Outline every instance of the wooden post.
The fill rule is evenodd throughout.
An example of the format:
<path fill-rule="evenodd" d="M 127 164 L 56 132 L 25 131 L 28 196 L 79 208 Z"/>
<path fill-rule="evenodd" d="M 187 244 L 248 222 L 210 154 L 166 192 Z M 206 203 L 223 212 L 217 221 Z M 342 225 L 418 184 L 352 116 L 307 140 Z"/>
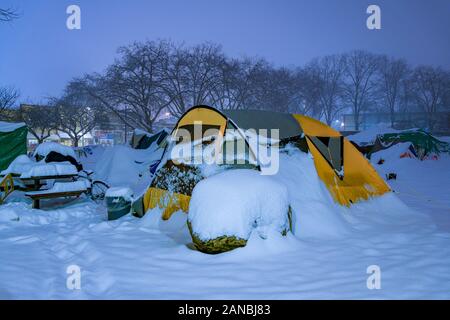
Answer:
<path fill-rule="evenodd" d="M 40 179 L 34 179 L 34 190 L 37 190 L 35 191 L 39 190 L 40 186 L 39 188 L 40 183 Z"/>
<path fill-rule="evenodd" d="M 32 207 L 35 209 L 40 209 L 40 202 L 39 198 L 35 198 L 34 200 L 33 198 L 33 203 Z"/>

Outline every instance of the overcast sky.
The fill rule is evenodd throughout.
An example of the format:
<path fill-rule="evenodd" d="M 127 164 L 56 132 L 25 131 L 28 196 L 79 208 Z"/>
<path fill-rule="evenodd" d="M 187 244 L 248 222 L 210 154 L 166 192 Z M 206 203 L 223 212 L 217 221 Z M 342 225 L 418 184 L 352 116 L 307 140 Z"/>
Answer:
<path fill-rule="evenodd" d="M 354 49 L 363 49 L 405 58 L 412 64 L 431 64 L 450 68 L 450 0 L 399 0 L 391 1 L 339 0 L 171 0 L 71 0 L 0 0 L 0 7 L 15 7 L 21 12 L 21 17 L 13 22 L 0 24 L 0 85 L 13 85 L 20 89 L 23 101 L 38 102 L 47 96 L 58 95 L 68 80 L 83 73 L 103 70 L 115 57 L 117 47 L 138 40 L 165 38 L 190 44 L 212 41 L 220 44 L 229 56 L 257 56 L 264 57 L 277 65 L 302 65 L 314 57 L 334 53 L 340 53 Z M 66 7 L 72 4 L 80 5 L 81 11 L 81 30 L 67 30 L 66 25 Z M 378 4 L 381 8 L 382 30 L 368 30 L 366 26 L 368 4 Z"/>

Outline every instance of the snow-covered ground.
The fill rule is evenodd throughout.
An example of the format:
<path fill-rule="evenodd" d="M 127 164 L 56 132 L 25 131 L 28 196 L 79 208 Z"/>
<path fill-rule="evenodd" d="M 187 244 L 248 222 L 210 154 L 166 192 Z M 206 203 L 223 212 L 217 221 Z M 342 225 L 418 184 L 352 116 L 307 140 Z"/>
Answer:
<path fill-rule="evenodd" d="M 36 210 L 18 193 L 12 195 L 9 203 L 0 207 L 0 298 L 54 298 L 73 299 L 88 298 L 175 299 L 218 299 L 245 298 L 252 299 L 353 298 L 375 299 L 384 298 L 450 298 L 450 156 L 443 156 L 438 160 L 401 159 L 391 154 L 374 154 L 373 162 L 381 155 L 386 161 L 383 165 L 373 164 L 383 177 L 388 172 L 397 172 L 397 180 L 388 181 L 395 192 L 366 202 L 354 205 L 349 209 L 335 205 L 328 192 L 318 178 L 311 157 L 293 149 L 280 155 L 280 172 L 272 178 L 287 186 L 290 203 L 294 211 L 294 233 L 284 237 L 275 231 L 263 241 L 256 233 L 252 233 L 246 247 L 216 255 L 204 254 L 192 249 L 191 240 L 186 224 L 186 215 L 180 212 L 174 214 L 169 221 L 161 221 L 159 208 L 152 210 L 141 219 L 126 216 L 116 221 L 106 221 L 106 208 L 83 198 L 62 205 L 55 210 Z M 145 176 L 139 179 L 140 163 L 145 156 L 145 151 L 116 150 L 104 149 L 84 160 L 84 167 L 109 167 L 98 173 L 117 184 L 122 183 L 136 190 L 143 188 Z M 67 267 L 77 264 L 81 271 L 81 290 L 69 290 L 66 285 Z M 381 271 L 381 289 L 368 290 L 367 285 L 367 267 L 377 264 Z M 117 169 L 131 159 L 138 160 L 129 171 Z"/>

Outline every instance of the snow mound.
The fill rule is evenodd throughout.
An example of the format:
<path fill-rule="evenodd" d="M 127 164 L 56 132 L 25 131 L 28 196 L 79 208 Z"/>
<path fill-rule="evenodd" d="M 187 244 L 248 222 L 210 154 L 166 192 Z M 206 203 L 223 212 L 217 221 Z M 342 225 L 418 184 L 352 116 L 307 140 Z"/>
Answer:
<path fill-rule="evenodd" d="M 346 212 L 344 207 L 336 204 L 325 185 L 319 178 L 311 155 L 300 151 L 296 148 L 288 148 L 280 153 L 280 166 L 278 174 L 273 178 L 286 185 L 289 193 L 290 204 L 293 210 L 293 232 L 297 237 L 330 238 L 340 237 L 348 234 L 351 228 L 345 217 Z"/>
<path fill-rule="evenodd" d="M 223 236 L 234 236 L 241 239 L 248 239 L 254 227 L 273 229 L 280 232 L 288 230 L 289 226 L 287 214 L 289 205 L 287 187 L 270 177 L 263 176 L 256 170 L 241 169 L 225 171 L 201 181 L 194 188 L 189 208 L 188 219 L 192 226 L 193 232 L 202 240 L 214 239 Z"/>
<path fill-rule="evenodd" d="M 77 159 L 76 153 L 75 152 L 71 147 L 67 146 L 54 142 L 44 142 L 37 146 L 37 147 L 33 153 L 33 158 L 37 155 L 44 157 L 46 157 L 49 153 L 53 151 L 61 154 L 65 156 L 69 156 L 75 158 L 73 159 Z"/>
<path fill-rule="evenodd" d="M 33 166 L 27 171 L 23 172 L 19 178 L 42 177 L 46 176 L 69 175 L 77 175 L 77 168 L 68 162 L 61 162 L 59 163 L 37 163 Z"/>
<path fill-rule="evenodd" d="M 6 169 L 1 172 L 1 175 L 5 175 L 10 173 L 13 174 L 19 174 L 19 175 L 29 170 L 35 165 L 36 165 L 36 162 L 32 161 L 28 156 L 24 155 L 20 155 L 9 165 L 7 169 Z"/>
<path fill-rule="evenodd" d="M 391 161 L 395 159 L 399 159 L 403 157 L 410 158 L 415 158 L 415 157 L 413 153 L 410 149 L 413 143 L 409 142 L 401 142 L 403 143 L 398 143 L 386 149 L 376 152 L 371 155 L 371 160 L 372 162 L 376 163 L 381 159 L 382 159 L 386 161 Z"/>
<path fill-rule="evenodd" d="M 0 222 L 7 222 L 14 221 L 18 221 L 20 220 L 19 216 L 16 211 L 6 208 L 7 209 L 2 209 L 0 212 L 1 212 L 0 217 Z"/>

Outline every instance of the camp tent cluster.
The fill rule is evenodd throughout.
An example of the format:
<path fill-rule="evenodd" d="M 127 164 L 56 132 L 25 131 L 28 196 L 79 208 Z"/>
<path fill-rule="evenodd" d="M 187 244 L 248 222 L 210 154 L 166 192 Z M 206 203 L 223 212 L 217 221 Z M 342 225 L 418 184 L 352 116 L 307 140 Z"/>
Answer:
<path fill-rule="evenodd" d="M 437 159 L 441 153 L 450 153 L 450 148 L 448 143 L 439 140 L 423 130 L 408 130 L 396 133 L 388 133 L 377 135 L 376 139 L 373 145 L 367 146 L 368 152 L 367 151 L 369 157 L 374 153 L 391 147 L 394 145 L 401 143 L 410 143 L 407 154 L 401 155 L 401 157 L 410 157 L 412 156 L 420 160 L 433 159 Z"/>
<path fill-rule="evenodd" d="M 231 165 L 225 164 L 223 168 L 252 168 L 256 170 L 261 170 L 255 147 L 246 131 L 268 132 L 272 129 L 278 129 L 278 144 L 281 146 L 291 142 L 301 150 L 312 154 L 317 173 L 328 189 L 335 201 L 341 205 L 348 206 L 353 203 L 386 193 L 390 190 L 388 186 L 366 159 L 350 142 L 337 131 L 319 121 L 303 115 L 255 110 L 228 110 L 220 111 L 208 106 L 196 106 L 187 111 L 179 120 L 171 134 L 172 143 L 167 144 L 165 157 L 149 187 L 142 199 L 141 209 L 134 212 L 138 216 L 157 206 L 164 209 L 163 218 L 168 219 L 176 210 L 188 211 L 190 198 L 193 189 L 198 182 L 207 177 L 202 171 L 202 165 L 188 163 L 174 159 L 170 149 L 180 143 L 179 135 L 182 130 L 192 133 L 198 129 L 204 133 L 209 129 L 215 129 L 216 134 L 210 139 L 204 138 L 200 141 L 193 139 L 189 143 L 193 145 L 200 143 L 205 148 L 212 146 L 214 157 L 226 154 L 246 160 Z M 233 129 L 235 139 L 243 139 L 247 148 L 243 155 L 235 149 L 227 148 L 227 144 L 230 140 L 228 136 L 228 129 Z M 275 143 L 267 134 L 259 143 L 258 148 L 264 142 L 268 145 Z M 196 128 L 201 125 L 201 129 Z"/>

